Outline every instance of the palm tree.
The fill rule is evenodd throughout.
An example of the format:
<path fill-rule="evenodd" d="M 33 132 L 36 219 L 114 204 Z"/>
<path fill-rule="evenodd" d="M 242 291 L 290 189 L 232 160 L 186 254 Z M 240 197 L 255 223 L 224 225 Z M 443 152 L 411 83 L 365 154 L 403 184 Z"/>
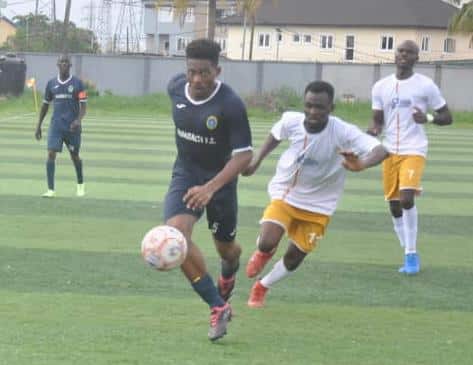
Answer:
<path fill-rule="evenodd" d="M 248 19 L 250 19 L 251 28 L 250 45 L 249 58 L 251 61 L 252 55 L 253 41 L 255 22 L 255 18 L 256 14 L 262 3 L 262 0 L 237 0 L 237 4 L 239 9 L 243 14 L 243 30 L 242 53 L 242 59 L 244 59 L 244 55 L 246 46 L 246 34 Z"/>
<path fill-rule="evenodd" d="M 473 34 L 473 2 L 467 3 L 469 4 L 464 4 L 462 8 L 454 15 L 450 21 L 449 27 L 449 31 L 453 33 L 466 33 Z"/>
<path fill-rule="evenodd" d="M 244 55 L 246 38 L 246 26 L 249 19 L 250 22 L 251 29 L 250 34 L 249 57 L 250 62 L 252 60 L 254 37 L 254 33 L 256 22 L 256 15 L 262 4 L 264 0 L 237 0 L 238 7 L 243 14 L 244 27 L 243 32 L 243 36 L 242 59 L 244 59 Z M 279 0 L 273 0 L 273 4 L 277 5 Z"/>

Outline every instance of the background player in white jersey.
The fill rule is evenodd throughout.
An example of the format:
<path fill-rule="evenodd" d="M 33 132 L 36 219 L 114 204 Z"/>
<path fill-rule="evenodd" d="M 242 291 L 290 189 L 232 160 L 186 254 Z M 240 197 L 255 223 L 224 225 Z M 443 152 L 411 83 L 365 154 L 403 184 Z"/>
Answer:
<path fill-rule="evenodd" d="M 378 164 L 387 156 L 387 152 L 376 139 L 364 133 L 356 127 L 330 114 L 333 110 L 334 89 L 330 84 L 322 81 L 314 81 L 307 86 L 304 93 L 304 113 L 296 112 L 286 112 L 274 126 L 260 150 L 243 174 L 247 176 L 253 174 L 266 156 L 284 140 L 289 140 L 289 146 L 279 159 L 275 174 L 268 186 L 271 202 L 267 207 L 260 222 L 261 226 L 257 242 L 257 249 L 249 260 L 246 270 L 247 276 L 251 278 L 259 274 L 275 252 L 285 232 L 289 238 L 289 245 L 282 259 L 277 262 L 269 273 L 253 285 L 248 302 L 249 307 L 260 307 L 264 305 L 265 295 L 270 287 L 296 269 L 302 262 L 308 253 L 312 251 L 323 236 L 331 216 L 335 210 L 338 200 L 343 192 L 346 170 L 359 171 Z"/>
<path fill-rule="evenodd" d="M 415 204 L 415 195 L 422 190 L 421 181 L 424 169 L 428 143 L 423 124 L 430 122 L 440 126 L 452 124 L 452 117 L 447 105 L 438 88 L 430 78 L 414 72 L 413 68 L 418 59 L 419 48 L 415 42 L 408 40 L 401 43 L 397 48 L 395 56 L 396 73 L 380 80 L 373 86 L 372 93 L 373 124 L 367 132 L 373 136 L 377 136 L 384 132 L 383 144 L 390 153 L 390 157 L 383 162 L 383 181 L 385 198 L 389 203 L 394 229 L 404 250 L 404 264 L 398 271 L 410 275 L 418 273 L 420 269 L 420 263 L 417 247 L 418 214 Z M 434 109 L 434 115 L 427 112 Z"/>
<path fill-rule="evenodd" d="M 35 133 L 36 140 L 40 140 L 42 136 L 41 126 L 49 108 L 49 104 L 53 103 L 54 109 L 50 125 L 48 131 L 48 155 L 46 166 L 48 189 L 43 195 L 43 197 L 51 198 L 55 196 L 54 178 L 55 172 L 55 162 L 57 152 L 61 152 L 65 143 L 68 150 L 76 172 L 77 180 L 77 196 L 83 196 L 85 193 L 83 179 L 82 161 L 79 155 L 81 143 L 81 135 L 82 129 L 81 124 L 86 112 L 87 95 L 82 81 L 70 74 L 70 69 L 72 65 L 70 59 L 67 55 L 61 55 L 58 60 L 57 64 L 59 72 L 57 77 L 50 80 L 47 84 L 45 91 L 44 99 Z"/>
<path fill-rule="evenodd" d="M 173 119 L 176 131 L 175 136 L 178 155 L 173 168 L 170 186 L 165 200 L 164 215 L 166 223 L 179 229 L 185 236 L 189 245 L 188 254 L 181 268 L 184 274 L 200 297 L 209 305 L 211 312 L 208 336 L 210 340 L 215 341 L 226 334 L 227 324 L 231 317 L 231 308 L 228 302 L 234 286 L 241 253 L 240 245 L 236 242 L 237 208 L 237 177 L 248 165 L 252 157 L 251 134 L 246 109 L 242 101 L 230 87 L 217 79 L 221 70 L 218 64 L 220 48 L 217 43 L 202 38 L 191 42 L 186 48 L 187 75 L 181 74 L 173 78 L 167 88 L 173 107 Z M 202 253 L 192 238 L 193 226 L 206 211 L 208 226 L 212 233 L 214 243 L 221 260 L 221 270 L 217 289 L 207 270 Z"/>

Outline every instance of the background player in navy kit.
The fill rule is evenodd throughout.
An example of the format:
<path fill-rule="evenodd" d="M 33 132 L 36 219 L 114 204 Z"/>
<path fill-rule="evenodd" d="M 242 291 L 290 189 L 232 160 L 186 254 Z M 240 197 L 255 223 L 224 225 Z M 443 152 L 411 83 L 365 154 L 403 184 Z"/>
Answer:
<path fill-rule="evenodd" d="M 222 69 L 218 65 L 220 46 L 212 41 L 201 39 L 192 41 L 186 48 L 187 75 L 178 75 L 171 80 L 168 86 L 168 91 L 173 107 L 173 118 L 175 125 L 175 135 L 178 154 L 174 166 L 169 190 L 166 196 L 164 212 L 166 223 L 179 229 L 185 236 L 189 245 L 188 255 L 181 268 L 194 289 L 211 308 L 209 338 L 213 341 L 225 335 L 227 324 L 231 317 L 231 308 L 228 300 L 233 289 L 241 251 L 239 244 L 235 242 L 237 214 L 237 177 L 247 166 L 252 158 L 251 134 L 245 106 L 241 100 L 230 87 L 216 79 Z M 217 289 L 207 270 L 202 253 L 192 239 L 193 226 L 203 214 L 206 209 L 208 225 L 212 233 L 214 242 L 222 261 L 221 274 Z"/>
<path fill-rule="evenodd" d="M 43 104 L 40 113 L 35 135 L 36 139 L 40 140 L 42 136 L 41 125 L 48 111 L 50 102 L 54 102 L 54 110 L 48 132 L 48 156 L 46 166 L 48 187 L 48 191 L 42 197 L 55 197 L 54 182 L 56 152 L 62 152 L 63 142 L 67 146 L 73 163 L 75 168 L 77 179 L 77 196 L 83 196 L 85 193 L 83 181 L 82 165 L 82 161 L 79 156 L 81 141 L 81 122 L 86 112 L 87 95 L 83 84 L 80 79 L 70 75 L 70 69 L 72 65 L 67 55 L 61 55 L 58 60 L 57 64 L 59 71 L 57 78 L 51 79 L 47 84 Z"/>

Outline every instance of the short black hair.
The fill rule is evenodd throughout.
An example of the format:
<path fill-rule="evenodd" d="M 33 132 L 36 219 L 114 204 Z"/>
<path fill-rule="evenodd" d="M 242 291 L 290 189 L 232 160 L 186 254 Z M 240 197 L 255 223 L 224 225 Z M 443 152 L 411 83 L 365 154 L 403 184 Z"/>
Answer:
<path fill-rule="evenodd" d="M 214 41 L 207 39 L 196 39 L 189 43 L 186 48 L 186 57 L 189 59 L 202 59 L 211 61 L 214 65 L 218 65 L 219 59 L 219 55 L 221 51 L 220 45 Z"/>
<path fill-rule="evenodd" d="M 333 103 L 334 99 L 334 88 L 330 83 L 323 81 L 313 81 L 306 86 L 304 94 L 305 95 L 309 92 L 315 93 L 319 93 L 326 92 L 328 95 L 331 102 Z"/>

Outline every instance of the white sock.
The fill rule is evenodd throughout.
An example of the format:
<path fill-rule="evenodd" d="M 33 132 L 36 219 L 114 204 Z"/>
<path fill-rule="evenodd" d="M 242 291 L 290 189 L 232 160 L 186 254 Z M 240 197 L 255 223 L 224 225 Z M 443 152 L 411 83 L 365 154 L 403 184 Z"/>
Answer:
<path fill-rule="evenodd" d="M 396 217 L 392 216 L 392 219 L 395 233 L 396 233 L 400 243 L 400 246 L 404 248 L 405 246 L 405 233 L 403 217 Z"/>
<path fill-rule="evenodd" d="M 411 207 L 413 208 L 407 210 L 403 208 L 403 218 L 405 233 L 405 253 L 407 254 L 412 253 L 416 253 L 416 247 L 418 224 L 418 215 L 417 211 L 416 206 Z"/>
<path fill-rule="evenodd" d="M 291 272 L 287 270 L 283 262 L 283 259 L 280 259 L 279 261 L 275 263 L 271 271 L 260 280 L 260 282 L 264 287 L 269 288 L 274 284 L 290 274 Z"/>

